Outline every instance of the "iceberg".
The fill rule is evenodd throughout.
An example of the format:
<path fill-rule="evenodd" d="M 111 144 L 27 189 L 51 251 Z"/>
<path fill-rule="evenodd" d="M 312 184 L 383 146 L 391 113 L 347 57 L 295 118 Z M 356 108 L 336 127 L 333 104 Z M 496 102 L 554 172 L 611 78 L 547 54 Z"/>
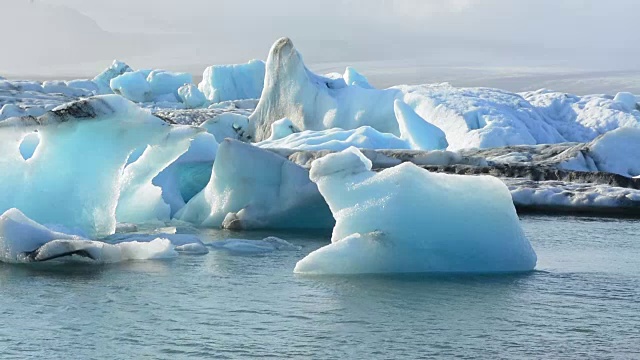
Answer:
<path fill-rule="evenodd" d="M 111 80 L 127 72 L 131 72 L 133 71 L 126 63 L 116 60 L 114 60 L 112 64 L 106 69 L 95 77 L 92 81 L 97 85 L 98 89 L 97 95 L 113 94 L 110 84 Z"/>
<path fill-rule="evenodd" d="M 179 189 L 171 189 L 166 183 L 164 187 L 157 186 L 152 182 L 159 174 L 176 161 L 186 152 L 190 149 L 193 135 L 193 128 L 187 127 L 178 127 L 168 134 L 164 142 L 156 145 L 148 146 L 139 158 L 124 169 L 123 175 L 120 187 L 120 195 L 116 210 L 116 218 L 118 222 L 141 223 L 153 221 L 169 221 L 172 214 L 171 206 L 164 201 L 164 194 L 167 193 L 167 197 L 171 198 L 169 192 L 179 192 Z M 200 145 L 198 140 L 196 147 Z"/>
<path fill-rule="evenodd" d="M 433 272 L 472 273 L 521 272 L 533 270 L 536 264 L 536 254 L 524 234 L 507 188 L 496 178 L 485 176 L 462 176 L 431 173 L 411 163 L 404 163 L 377 173 L 371 171 L 372 163 L 358 149 L 350 148 L 342 152 L 328 155 L 312 162 L 310 176 L 327 202 L 336 221 L 330 244 L 313 252 L 296 264 L 294 272 L 305 274 L 343 274 Z"/>
<path fill-rule="evenodd" d="M 265 75 L 265 63 L 260 60 L 253 60 L 245 64 L 229 65 L 217 65 L 208 67 L 203 74 L 203 81 L 197 86 L 210 102 L 217 103 L 230 100 L 253 99 L 259 98 L 262 92 Z"/>
<path fill-rule="evenodd" d="M 298 130 L 323 130 L 332 128 L 353 129 L 363 126 L 370 126 L 381 132 L 400 135 L 393 107 L 394 100 L 402 95 L 398 90 L 382 90 L 368 89 L 357 86 L 346 86 L 341 78 L 341 85 L 336 85 L 336 80 L 315 74 L 308 70 L 304 64 L 301 56 L 288 38 L 282 38 L 275 43 L 271 49 L 267 60 L 264 87 L 260 100 L 254 112 L 250 117 L 250 126 L 247 134 L 255 141 L 261 141 L 269 138 L 272 123 L 284 118 L 290 119 Z"/>
<path fill-rule="evenodd" d="M 147 81 L 147 72 L 142 70 L 127 72 L 110 80 L 110 86 L 113 92 L 114 93 L 122 96 L 131 101 L 138 102 L 148 102 L 153 100 L 153 93 L 151 87 Z"/>
<path fill-rule="evenodd" d="M 127 241 L 116 244 L 111 244 L 99 241 L 88 240 L 83 237 L 54 231 L 30 219 L 17 209 L 13 208 L 3 213 L 0 217 L 0 262 L 11 263 L 17 263 L 40 262 L 63 258 L 67 260 L 88 259 L 101 263 L 112 263 L 133 260 L 141 260 L 171 258 L 177 255 L 172 244 L 168 239 L 154 238 L 144 242 L 134 241 Z"/>
<path fill-rule="evenodd" d="M 219 146 L 210 180 L 206 187 L 186 204 L 176 215 L 176 219 L 193 223 L 198 226 L 209 227 L 222 227 L 232 229 L 258 229 L 275 228 L 286 229 L 331 228 L 333 221 L 329 210 L 315 184 L 310 181 L 307 170 L 272 152 L 258 148 L 252 145 L 229 139 L 225 139 Z"/>
<path fill-rule="evenodd" d="M 397 121 L 399 125 L 400 138 L 407 141 L 413 150 L 443 150 L 447 148 L 448 144 L 445 133 L 439 128 L 429 123 L 415 113 L 413 109 L 399 99 L 394 102 L 394 109 Z"/>
<path fill-rule="evenodd" d="M 3 180 L 0 184 L 0 211 L 17 208 L 36 221 L 63 225 L 69 228 L 80 228 L 90 236 L 113 234 L 116 224 L 116 208 L 120 194 L 124 168 L 131 153 L 137 149 L 158 145 L 170 152 L 186 151 L 189 143 L 183 140 L 192 138 L 205 130 L 194 127 L 184 127 L 172 126 L 118 95 L 104 95 L 78 101 L 61 106 L 37 118 L 31 117 L 12 118 L 0 122 L 0 171 L 3 175 Z M 32 156 L 26 160 L 20 150 L 22 141 L 36 132 L 39 141 Z"/>
<path fill-rule="evenodd" d="M 185 106 L 190 109 L 194 108 L 198 108 L 204 105 L 207 101 L 207 100 L 203 93 L 193 84 L 185 84 L 177 90 L 178 97 Z"/>
<path fill-rule="evenodd" d="M 353 67 L 346 67 L 343 77 L 346 85 L 351 86 L 358 86 L 367 89 L 375 89 L 370 84 L 365 76 L 356 71 Z"/>
<path fill-rule="evenodd" d="M 192 84 L 193 78 L 191 74 L 182 72 L 180 73 L 172 72 L 164 70 L 153 70 L 148 75 L 146 79 L 152 92 L 156 96 L 171 94 L 176 94 L 179 88 L 186 84 Z"/>

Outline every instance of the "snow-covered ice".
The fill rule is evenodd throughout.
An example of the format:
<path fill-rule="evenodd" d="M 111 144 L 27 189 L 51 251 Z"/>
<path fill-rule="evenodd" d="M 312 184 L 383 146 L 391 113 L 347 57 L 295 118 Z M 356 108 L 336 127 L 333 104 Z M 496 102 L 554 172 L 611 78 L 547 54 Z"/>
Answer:
<path fill-rule="evenodd" d="M 340 151 L 352 146 L 360 148 L 375 149 L 411 149 L 410 143 L 391 134 L 381 133 L 367 125 L 353 130 L 345 130 L 337 128 L 317 131 L 307 130 L 300 132 L 292 132 L 284 137 L 278 138 L 278 135 L 285 135 L 287 130 L 292 126 L 286 123 L 282 123 L 281 121 L 273 123 L 272 130 L 272 136 L 267 140 L 257 143 L 256 146 L 267 148 L 281 148 L 303 150 L 325 150 Z"/>
<path fill-rule="evenodd" d="M 431 173 L 408 162 L 378 173 L 371 171 L 371 162 L 353 147 L 342 152 L 325 156 L 312 164 L 311 177 L 328 203 L 336 220 L 331 244 L 311 253 L 296 265 L 295 272 L 309 274 L 336 274 L 404 272 L 508 272 L 533 270 L 536 263 L 536 255 L 522 230 L 507 188 L 496 178 L 484 176 L 474 177 Z"/>

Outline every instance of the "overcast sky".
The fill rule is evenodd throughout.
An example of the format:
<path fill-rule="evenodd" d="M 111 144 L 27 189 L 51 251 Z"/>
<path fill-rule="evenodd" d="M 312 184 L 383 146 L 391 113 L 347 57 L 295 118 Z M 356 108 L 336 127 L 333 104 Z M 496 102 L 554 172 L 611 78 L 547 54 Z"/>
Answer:
<path fill-rule="evenodd" d="M 309 64 L 381 62 L 427 66 L 534 67 L 599 70 L 640 70 L 640 1 L 633 0 L 204 0 L 2 0 L 3 55 L 0 59 L 0 73 L 32 75 L 87 75 L 97 73 L 116 57 L 137 68 L 154 67 L 200 72 L 209 64 L 247 61 L 252 58 L 265 58 L 271 44 L 281 36 L 291 37 Z"/>

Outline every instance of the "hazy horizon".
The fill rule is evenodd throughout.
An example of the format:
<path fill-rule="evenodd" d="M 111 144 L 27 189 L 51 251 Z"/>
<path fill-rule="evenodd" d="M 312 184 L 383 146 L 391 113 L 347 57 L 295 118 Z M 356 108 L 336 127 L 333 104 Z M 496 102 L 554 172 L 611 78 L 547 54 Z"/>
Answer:
<path fill-rule="evenodd" d="M 201 74 L 207 65 L 245 62 L 254 58 L 265 59 L 272 43 L 281 36 L 291 37 L 311 68 L 335 71 L 348 64 L 355 64 L 381 87 L 399 82 L 450 81 L 465 85 L 479 84 L 510 83 L 508 79 L 531 79 L 533 85 L 544 85 L 556 78 L 569 81 L 585 73 L 584 91 L 597 90 L 604 78 L 625 90 L 636 90 L 640 73 L 639 50 L 640 32 L 628 31 L 640 9 L 640 2 L 629 0 L 598 1 L 594 0 L 526 0 L 517 2 L 508 0 L 353 0 L 330 0 L 322 2 L 300 2 L 293 0 L 274 0 L 266 3 L 253 0 L 225 1 L 185 0 L 179 2 L 154 0 L 112 0 L 108 2 L 79 0 L 5 0 L 4 18 L 0 28 L 13 35 L 4 39 L 9 56 L 0 57 L 0 75 L 12 77 L 88 77 L 97 74 L 114 59 L 123 60 L 135 68 L 160 68 Z M 526 83 L 518 83 L 515 88 L 522 89 Z"/>

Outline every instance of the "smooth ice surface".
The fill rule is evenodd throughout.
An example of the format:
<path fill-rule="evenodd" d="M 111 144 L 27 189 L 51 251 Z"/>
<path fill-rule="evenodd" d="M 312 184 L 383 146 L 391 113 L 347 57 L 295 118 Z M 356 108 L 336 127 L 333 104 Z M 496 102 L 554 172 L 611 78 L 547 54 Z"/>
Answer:
<path fill-rule="evenodd" d="M 80 228 L 90 236 L 111 234 L 114 230 L 116 222 L 115 214 L 123 177 L 123 170 L 129 156 L 134 150 L 160 144 L 164 150 L 171 152 L 182 146 L 185 151 L 189 143 L 184 144 L 184 139 L 192 138 L 203 129 L 172 126 L 117 95 L 106 95 L 83 100 L 65 105 L 38 118 L 14 118 L 0 122 L 0 172 L 4 178 L 0 185 L 0 212 L 16 207 L 31 218 L 41 223 L 61 224 L 69 228 Z M 40 141 L 32 158 L 25 160 L 20 151 L 20 146 L 24 138 L 37 129 Z"/>
<path fill-rule="evenodd" d="M 217 103 L 229 100 L 250 99 L 256 99 L 260 97 L 263 88 L 263 84 L 265 76 L 265 63 L 260 60 L 253 60 L 245 64 L 227 65 L 216 65 L 208 67 L 203 74 L 203 80 L 198 86 L 201 92 L 205 95 L 207 99 L 213 103 Z"/>
<path fill-rule="evenodd" d="M 30 219 L 17 209 L 13 208 L 0 215 L 0 262 L 19 263 L 44 261 L 61 258 L 71 260 L 72 255 L 78 256 L 74 259 L 82 258 L 104 263 L 109 263 L 132 260 L 142 260 L 174 257 L 176 254 L 170 241 L 166 239 L 154 238 L 144 242 L 134 241 L 126 241 L 116 244 L 111 244 L 99 241 L 88 240 L 79 236 L 53 231 L 42 225 Z"/>
<path fill-rule="evenodd" d="M 296 265 L 294 272 L 309 274 L 399 273 L 414 272 L 474 272 L 481 273 L 530 271 L 536 266 L 536 255 L 522 230 L 507 188 L 496 178 L 484 176 L 462 176 L 431 173 L 408 162 L 377 173 L 371 171 L 371 162 L 354 147 L 342 152 L 325 156 L 312 164 L 310 175 L 329 205 L 336 221 L 332 236 L 332 243 L 310 254 Z"/>
<path fill-rule="evenodd" d="M 309 180 L 308 171 L 280 156 L 249 144 L 226 139 L 219 146 L 210 181 L 202 191 L 188 202 L 176 215 L 177 219 L 190 222 L 200 226 L 250 229 L 263 228 L 324 228 L 331 227 L 332 221 L 329 211 L 318 191 L 316 185 Z"/>

